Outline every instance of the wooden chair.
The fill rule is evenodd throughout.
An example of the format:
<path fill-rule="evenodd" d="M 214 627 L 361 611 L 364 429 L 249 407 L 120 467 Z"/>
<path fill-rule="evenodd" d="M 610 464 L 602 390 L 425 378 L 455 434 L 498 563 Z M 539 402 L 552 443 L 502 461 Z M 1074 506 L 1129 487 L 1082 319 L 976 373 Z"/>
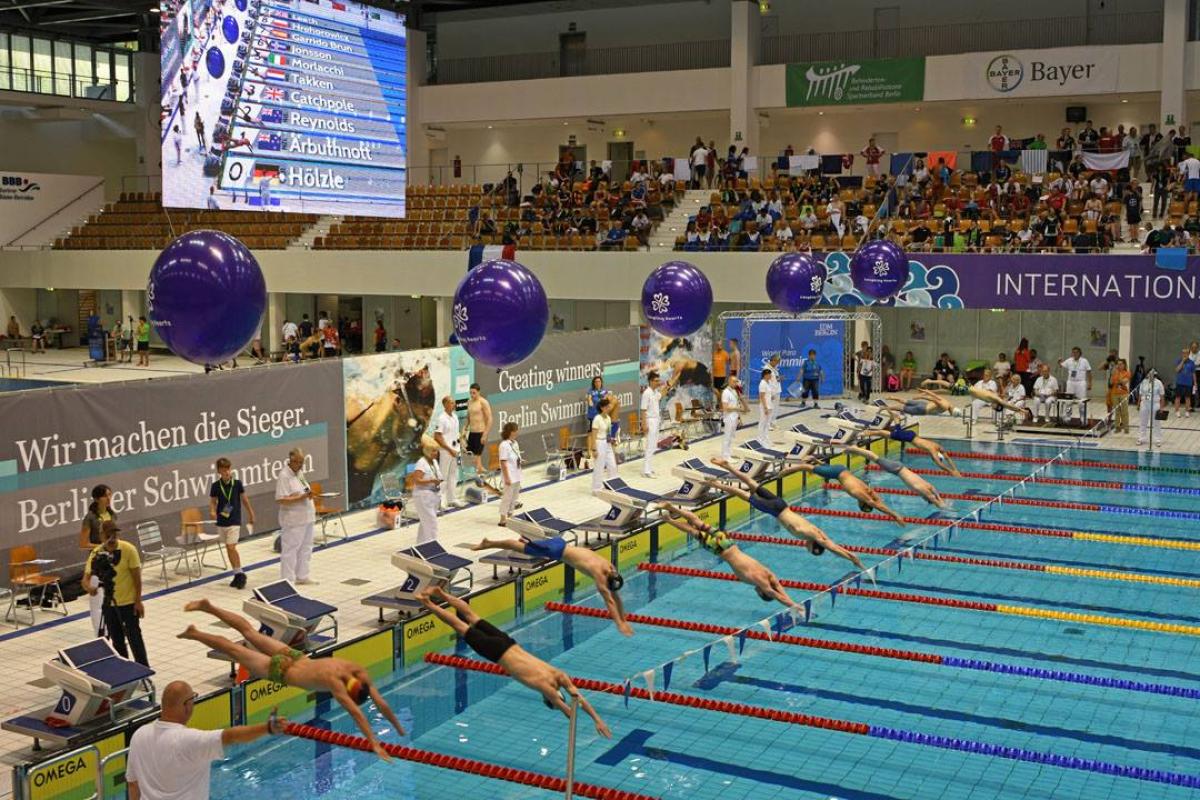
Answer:
<path fill-rule="evenodd" d="M 322 544 L 326 544 L 329 538 L 327 530 L 329 522 L 333 521 L 340 526 L 343 540 L 349 537 L 345 526 L 343 517 L 344 509 L 326 503 L 327 498 L 321 496 L 323 492 L 321 483 L 312 481 L 311 486 L 313 495 L 314 510 L 321 527 Z"/>
<path fill-rule="evenodd" d="M 17 603 L 23 599 L 28 605 L 31 625 L 35 623 L 34 614 L 35 604 L 45 609 L 48 598 L 52 603 L 51 608 L 66 616 L 68 612 L 67 603 L 62 593 L 59 576 L 41 572 L 42 564 L 38 564 L 36 549 L 30 545 L 16 546 L 10 550 L 10 603 L 6 619 L 11 619 L 16 623 Z M 39 597 L 35 602 L 33 595 L 34 589 L 40 589 Z"/>
<path fill-rule="evenodd" d="M 206 531 L 207 509 L 189 508 L 180 511 L 181 534 L 176 542 L 187 551 L 188 574 L 191 578 L 191 567 L 194 558 L 197 578 L 202 574 L 204 565 L 227 571 L 228 567 L 220 537 L 214 530 L 210 533 Z M 220 565 L 206 563 L 205 558 L 214 543 L 221 560 Z"/>

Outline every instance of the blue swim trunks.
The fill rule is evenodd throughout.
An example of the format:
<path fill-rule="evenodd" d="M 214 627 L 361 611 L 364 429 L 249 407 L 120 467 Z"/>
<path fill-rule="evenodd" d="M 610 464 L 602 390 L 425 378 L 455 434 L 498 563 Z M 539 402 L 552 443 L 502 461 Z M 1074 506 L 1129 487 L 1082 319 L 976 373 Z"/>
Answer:
<path fill-rule="evenodd" d="M 912 416 L 919 416 L 928 414 L 928 405 L 927 401 L 917 399 L 913 399 L 906 402 L 903 408 L 904 414 Z"/>
<path fill-rule="evenodd" d="M 561 560 L 567 543 L 560 537 L 554 537 L 542 540 L 525 541 L 524 554 L 537 558 L 542 558 L 552 560 Z"/>
<path fill-rule="evenodd" d="M 750 506 L 755 509 L 770 516 L 777 517 L 783 512 L 788 510 L 788 504 L 784 499 L 777 496 L 760 486 L 756 492 L 750 496 L 748 501 Z"/>
<path fill-rule="evenodd" d="M 916 432 L 897 426 L 890 430 L 890 440 L 906 443 L 910 443 L 914 441 L 916 437 Z"/>
<path fill-rule="evenodd" d="M 813 473 L 826 480 L 832 481 L 837 480 L 842 472 L 844 471 L 845 467 L 839 465 L 827 464 L 822 464 L 817 466 L 813 469 Z"/>
<path fill-rule="evenodd" d="M 904 469 L 904 464 L 895 460 L 881 457 L 876 460 L 877 465 L 883 470 L 892 474 L 897 474 Z"/>

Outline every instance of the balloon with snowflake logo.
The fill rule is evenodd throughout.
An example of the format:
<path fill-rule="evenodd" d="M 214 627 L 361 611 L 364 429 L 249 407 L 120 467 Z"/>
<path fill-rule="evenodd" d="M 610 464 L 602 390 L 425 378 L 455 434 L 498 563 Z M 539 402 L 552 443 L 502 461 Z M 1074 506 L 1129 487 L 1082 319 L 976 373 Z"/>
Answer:
<path fill-rule="evenodd" d="M 713 303 L 712 287 L 707 278 L 696 266 L 684 261 L 669 261 L 654 270 L 645 281 L 642 291 L 642 307 L 644 316 L 651 328 L 665 336 L 684 336 L 695 332 L 707 322 Z"/>
<path fill-rule="evenodd" d="M 908 259 L 901 247 L 890 240 L 876 240 L 863 245 L 854 255 L 851 261 L 850 269 L 853 286 L 867 296 L 882 300 L 891 297 L 903 289 L 909 278 L 909 268 Z"/>
<path fill-rule="evenodd" d="M 543 338 L 549 319 L 549 306 L 545 291 L 539 280 L 526 267 L 512 260 L 498 259 L 483 262 L 469 272 L 460 282 L 455 292 L 452 313 L 454 332 L 459 344 L 478 362 L 491 367 L 504 368 L 514 365 L 530 356 Z"/>
<path fill-rule="evenodd" d="M 780 310 L 789 313 L 803 313 L 819 303 L 822 299 L 826 276 L 826 267 L 809 253 L 792 252 L 783 254 L 774 259 L 767 271 L 766 282 L 766 291 L 773 305 Z"/>

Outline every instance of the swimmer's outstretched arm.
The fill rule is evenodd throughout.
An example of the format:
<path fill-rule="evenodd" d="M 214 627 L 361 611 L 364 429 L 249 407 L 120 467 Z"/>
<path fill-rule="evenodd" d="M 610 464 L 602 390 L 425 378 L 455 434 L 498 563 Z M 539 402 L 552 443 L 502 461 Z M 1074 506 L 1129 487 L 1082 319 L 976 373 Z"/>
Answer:
<path fill-rule="evenodd" d="M 733 476 L 741 483 L 745 485 L 751 493 L 757 491 L 759 484 L 752 479 L 742 473 L 737 469 L 727 460 L 723 458 L 718 457 L 711 459 L 711 463 L 720 467 Z"/>
<path fill-rule="evenodd" d="M 688 510 L 680 508 L 669 502 L 664 502 L 659 505 L 668 513 L 668 519 L 671 524 L 687 533 L 694 534 L 699 532 L 699 525 L 703 524 L 702 520 L 692 512 Z"/>
<path fill-rule="evenodd" d="M 583 695 L 565 674 L 560 672 L 557 676 L 556 681 L 559 688 L 565 689 L 572 698 L 578 699 L 580 708 L 592 719 L 597 733 L 606 738 L 612 738 L 611 730 Z M 559 702 L 560 709 L 570 718 L 570 709 L 556 692 L 556 696 Z"/>
<path fill-rule="evenodd" d="M 859 455 L 872 462 L 878 461 L 879 456 L 871 450 L 850 444 L 834 444 L 833 446 L 842 448 L 845 452 Z"/>
<path fill-rule="evenodd" d="M 719 481 L 713 478 L 707 478 L 703 480 L 703 484 L 718 491 L 726 493 L 744 500 L 748 500 L 752 493 L 740 486 L 732 483 Z"/>
<path fill-rule="evenodd" d="M 347 712 L 355 722 L 359 729 L 370 744 L 372 750 L 383 760 L 390 761 L 391 757 L 382 746 L 358 704 L 351 698 L 340 678 L 334 677 L 329 680 L 326 685 L 332 695 Z M 402 732 L 396 721 L 397 729 Z"/>
<path fill-rule="evenodd" d="M 953 383 L 943 380 L 930 378 L 922 381 L 921 386 L 922 388 L 931 387 L 939 388 L 949 390 L 953 388 Z"/>
<path fill-rule="evenodd" d="M 385 701 L 376 688 L 373 682 L 368 684 L 369 688 L 369 692 L 373 702 L 377 708 L 393 726 L 398 735 L 405 735 L 406 732 L 388 703 Z"/>

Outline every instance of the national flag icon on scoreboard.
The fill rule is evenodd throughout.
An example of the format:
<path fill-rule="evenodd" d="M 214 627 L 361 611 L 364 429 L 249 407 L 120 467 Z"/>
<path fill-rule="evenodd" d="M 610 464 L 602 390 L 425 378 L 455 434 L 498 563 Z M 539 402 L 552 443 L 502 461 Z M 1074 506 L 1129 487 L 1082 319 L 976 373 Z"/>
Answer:
<path fill-rule="evenodd" d="M 369 18 L 373 20 L 381 20 L 381 14 L 378 12 L 371 11 L 373 12 L 369 12 Z"/>
<path fill-rule="evenodd" d="M 277 28 L 281 28 L 286 29 L 290 28 L 290 22 L 285 19 L 279 19 L 277 18 L 272 21 L 272 25 L 273 25 Z"/>
<path fill-rule="evenodd" d="M 267 62 L 276 66 L 286 66 L 288 62 L 286 56 L 273 53 L 268 55 Z"/>
<path fill-rule="evenodd" d="M 274 38 L 287 40 L 290 39 L 290 35 L 288 31 L 276 29 L 269 30 L 269 35 Z"/>
<path fill-rule="evenodd" d="M 262 99 L 265 101 L 282 101 L 284 98 L 284 92 L 280 89 L 272 87 L 264 87 L 262 94 Z"/>
<path fill-rule="evenodd" d="M 267 41 L 266 45 L 268 49 L 275 52 L 286 53 L 290 52 L 290 46 L 286 43 L 274 41 Z"/>
<path fill-rule="evenodd" d="M 274 181 L 280 180 L 281 174 L 281 167 L 277 164 L 256 161 L 253 169 L 252 176 L 255 181 L 265 178 Z"/>
<path fill-rule="evenodd" d="M 282 82 L 286 82 L 286 74 L 283 70 L 275 68 L 267 68 L 265 71 L 265 76 L 268 80 L 272 80 Z"/>
<path fill-rule="evenodd" d="M 290 12 L 286 10 L 280 9 L 276 9 L 272 11 L 272 16 L 277 19 L 290 19 Z"/>
<path fill-rule="evenodd" d="M 346 11 L 346 5 L 335 1 L 331 3 L 333 10 L 338 11 Z"/>
<path fill-rule="evenodd" d="M 260 133 L 257 137 L 255 143 L 255 147 L 261 150 L 268 151 L 282 151 L 284 140 L 282 135 L 273 133 Z"/>
<path fill-rule="evenodd" d="M 284 120 L 284 113 L 282 109 L 274 108 L 269 109 L 265 108 L 259 112 L 258 117 L 259 121 L 265 123 L 282 123 Z"/>

